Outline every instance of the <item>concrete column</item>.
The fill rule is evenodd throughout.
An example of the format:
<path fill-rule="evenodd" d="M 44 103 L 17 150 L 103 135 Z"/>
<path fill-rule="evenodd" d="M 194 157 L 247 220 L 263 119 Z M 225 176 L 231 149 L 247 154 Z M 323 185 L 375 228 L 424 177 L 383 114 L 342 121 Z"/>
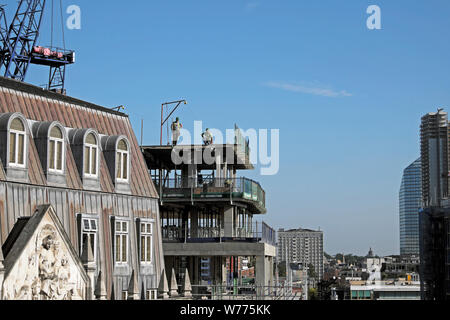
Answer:
<path fill-rule="evenodd" d="M 190 164 L 186 167 L 183 167 L 181 175 L 181 180 L 182 186 L 183 188 L 187 188 L 196 187 L 197 183 L 197 166 L 194 164 Z"/>
<path fill-rule="evenodd" d="M 269 272 L 268 274 L 269 278 L 268 282 L 268 286 L 273 286 L 274 284 L 274 258 L 272 257 L 268 257 L 268 266 Z M 272 290 L 271 288 L 270 290 Z"/>
<path fill-rule="evenodd" d="M 237 257 L 238 261 L 238 284 L 241 285 L 242 285 L 242 271 L 241 269 L 242 257 Z"/>
<path fill-rule="evenodd" d="M 191 256 L 190 259 L 190 265 L 189 263 L 190 268 L 189 273 L 191 277 L 191 285 L 194 285 L 194 288 L 193 286 L 192 291 L 194 294 L 198 294 L 199 276 L 199 262 L 200 258 L 196 256 Z"/>
<path fill-rule="evenodd" d="M 271 266 L 270 259 L 269 257 L 261 256 L 256 256 L 256 268 L 255 272 L 256 272 L 255 278 L 256 276 L 256 281 L 255 283 L 258 288 L 258 290 L 257 294 L 262 298 L 262 296 L 267 288 L 263 288 L 269 286 L 270 280 L 273 276 L 273 271 L 272 273 L 273 266 Z"/>
<path fill-rule="evenodd" d="M 217 187 L 221 187 L 222 183 L 222 177 L 223 179 L 222 173 L 223 175 L 222 168 L 221 157 L 222 156 L 218 155 L 216 157 L 216 176 L 215 174 L 216 179 L 215 186 Z"/>
<path fill-rule="evenodd" d="M 223 257 L 219 257 L 221 256 L 213 258 L 215 259 L 215 284 L 218 285 L 222 285 L 223 281 L 224 281 L 223 272 Z"/>
<path fill-rule="evenodd" d="M 172 270 L 173 267 L 174 269 L 175 262 L 174 264 L 175 257 L 171 256 L 167 256 L 165 257 L 164 258 L 165 266 L 166 270 Z"/>
<path fill-rule="evenodd" d="M 89 281 L 87 293 L 87 299 L 90 300 L 94 300 L 95 280 L 96 264 L 93 253 L 92 248 L 88 240 L 83 245 L 83 250 L 81 258 L 81 260 L 89 278 Z"/>
<path fill-rule="evenodd" d="M 233 237 L 235 236 L 234 225 L 234 207 L 226 207 L 224 210 L 224 236 L 227 237 Z"/>
<path fill-rule="evenodd" d="M 198 236 L 198 212 L 196 208 L 192 208 L 190 213 L 191 225 L 190 223 L 191 233 L 191 238 L 197 238 Z"/>
<path fill-rule="evenodd" d="M 225 257 L 220 258 L 222 259 L 222 285 L 226 285 L 227 283 L 227 275 L 226 260 L 227 258 Z"/>
<path fill-rule="evenodd" d="M 195 164 L 192 164 L 188 165 L 188 186 L 189 188 L 196 187 L 197 185 L 197 167 Z"/>
<path fill-rule="evenodd" d="M 228 178 L 228 174 L 227 163 L 225 160 L 223 167 L 223 178 L 226 179 Z"/>
<path fill-rule="evenodd" d="M 3 263 L 4 259 L 1 247 L 0 245 L 0 300 L 3 300 L 3 286 L 5 271 Z"/>
<path fill-rule="evenodd" d="M 189 236 L 188 234 L 189 230 L 188 231 L 189 223 L 189 211 L 188 209 L 184 209 L 182 215 L 182 236 L 185 241 L 186 241 Z"/>
<path fill-rule="evenodd" d="M 200 284 L 201 277 L 200 276 L 200 264 L 201 258 L 199 257 L 194 257 L 194 271 L 193 278 L 195 282 L 196 285 Z"/>

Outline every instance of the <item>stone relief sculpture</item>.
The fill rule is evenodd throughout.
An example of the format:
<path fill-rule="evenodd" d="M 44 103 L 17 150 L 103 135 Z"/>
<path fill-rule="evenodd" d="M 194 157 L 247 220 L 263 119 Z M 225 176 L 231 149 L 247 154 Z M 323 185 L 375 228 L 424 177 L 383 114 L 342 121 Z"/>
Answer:
<path fill-rule="evenodd" d="M 13 285 L 8 286 L 3 298 L 10 300 L 80 300 L 82 293 L 79 288 L 83 286 L 76 268 L 71 261 L 70 256 L 62 243 L 62 239 L 59 235 L 54 226 L 46 224 L 38 231 L 34 241 L 29 243 L 9 280 Z"/>
<path fill-rule="evenodd" d="M 39 257 L 38 260 L 38 276 L 35 280 L 31 289 L 34 292 L 33 299 L 46 300 L 71 300 L 74 293 L 74 288 L 69 284 L 70 272 L 68 265 L 68 259 L 60 248 L 60 244 L 56 238 L 56 230 L 51 226 L 47 224 L 42 230 L 38 240 L 36 251 Z"/>

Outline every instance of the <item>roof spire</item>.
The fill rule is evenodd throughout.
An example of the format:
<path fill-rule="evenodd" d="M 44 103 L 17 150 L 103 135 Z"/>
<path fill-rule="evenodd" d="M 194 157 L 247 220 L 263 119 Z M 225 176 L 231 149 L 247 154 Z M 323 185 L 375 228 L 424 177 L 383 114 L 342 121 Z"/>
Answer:
<path fill-rule="evenodd" d="M 130 279 L 128 290 L 128 300 L 139 300 L 139 295 L 138 278 L 133 268 L 133 270 Z"/>
<path fill-rule="evenodd" d="M 164 299 L 168 299 L 170 297 L 168 296 L 169 288 L 168 283 L 166 275 L 165 268 L 162 272 L 160 280 L 160 282 L 158 290 L 159 295 Z"/>
<path fill-rule="evenodd" d="M 98 276 L 94 294 L 98 301 L 99 300 L 107 300 L 107 292 L 105 283 L 102 276 L 102 272 L 100 271 Z"/>
<path fill-rule="evenodd" d="M 183 296 L 191 298 L 192 296 L 192 288 L 189 273 L 187 268 L 186 267 L 184 280 L 183 287 Z"/>
<path fill-rule="evenodd" d="M 177 297 L 178 295 L 178 286 L 177 282 L 174 268 L 172 268 L 171 280 L 170 289 L 170 296 L 173 297 Z"/>

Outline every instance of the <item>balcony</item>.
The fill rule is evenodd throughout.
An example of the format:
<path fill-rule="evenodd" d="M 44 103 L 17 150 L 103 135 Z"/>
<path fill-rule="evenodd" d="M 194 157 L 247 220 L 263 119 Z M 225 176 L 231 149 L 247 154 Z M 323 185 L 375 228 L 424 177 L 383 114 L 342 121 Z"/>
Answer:
<path fill-rule="evenodd" d="M 266 213 L 265 200 L 265 193 L 260 184 L 247 178 L 221 179 L 210 177 L 199 176 L 198 178 L 184 178 L 179 177 L 175 179 L 166 179 L 162 186 L 158 185 L 158 179 L 153 179 L 156 187 L 159 192 L 162 201 L 167 202 L 177 202 L 188 201 L 193 203 L 197 201 L 225 201 L 233 203 L 235 201 L 242 201 L 248 203 L 255 214 L 262 214 Z"/>
<path fill-rule="evenodd" d="M 166 225 L 163 220 L 162 227 L 161 225 L 163 242 L 178 243 L 213 243 L 236 242 L 259 243 L 263 243 L 275 246 L 276 244 L 276 231 L 264 222 L 256 221 L 244 227 L 236 228 L 234 237 L 226 237 L 222 227 L 202 227 L 198 226 L 194 227 L 189 223 L 184 226 L 175 224 L 171 225 Z"/>

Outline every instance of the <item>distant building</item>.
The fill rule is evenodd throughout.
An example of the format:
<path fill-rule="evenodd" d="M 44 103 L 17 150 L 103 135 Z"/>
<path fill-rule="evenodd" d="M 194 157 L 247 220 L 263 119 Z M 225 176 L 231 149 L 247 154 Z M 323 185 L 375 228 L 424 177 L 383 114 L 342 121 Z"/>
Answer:
<path fill-rule="evenodd" d="M 418 255 L 406 255 L 404 256 L 388 256 L 383 258 L 384 262 L 383 263 L 383 270 L 382 270 L 384 274 L 390 277 L 403 277 L 410 274 L 414 278 L 418 279 L 420 259 Z"/>
<path fill-rule="evenodd" d="M 421 127 L 421 153 L 422 175 L 422 196 L 425 207 L 441 206 L 441 201 L 444 196 L 448 196 L 448 174 L 449 170 L 448 165 L 448 114 L 440 110 L 436 113 L 429 113 L 422 118 Z"/>
<path fill-rule="evenodd" d="M 400 281 L 396 282 L 382 281 L 371 282 L 361 281 L 351 281 L 351 300 L 420 300 L 420 287 L 419 282 L 410 282 Z"/>
<path fill-rule="evenodd" d="M 324 267 L 323 236 L 323 231 L 315 231 L 301 228 L 299 229 L 285 230 L 281 228 L 278 232 L 278 261 L 285 261 L 301 263 L 305 266 L 313 265 L 319 281 L 322 280 L 324 272 Z"/>
<path fill-rule="evenodd" d="M 369 275 L 369 281 L 381 281 L 382 279 L 381 271 L 383 266 L 384 260 L 383 258 L 367 258 L 366 260 L 367 272 Z"/>
<path fill-rule="evenodd" d="M 403 174 L 399 195 L 399 206 L 400 228 L 400 254 L 402 255 L 419 254 L 419 208 L 421 207 L 422 193 L 422 172 L 421 159 L 419 158 L 406 168 Z"/>

